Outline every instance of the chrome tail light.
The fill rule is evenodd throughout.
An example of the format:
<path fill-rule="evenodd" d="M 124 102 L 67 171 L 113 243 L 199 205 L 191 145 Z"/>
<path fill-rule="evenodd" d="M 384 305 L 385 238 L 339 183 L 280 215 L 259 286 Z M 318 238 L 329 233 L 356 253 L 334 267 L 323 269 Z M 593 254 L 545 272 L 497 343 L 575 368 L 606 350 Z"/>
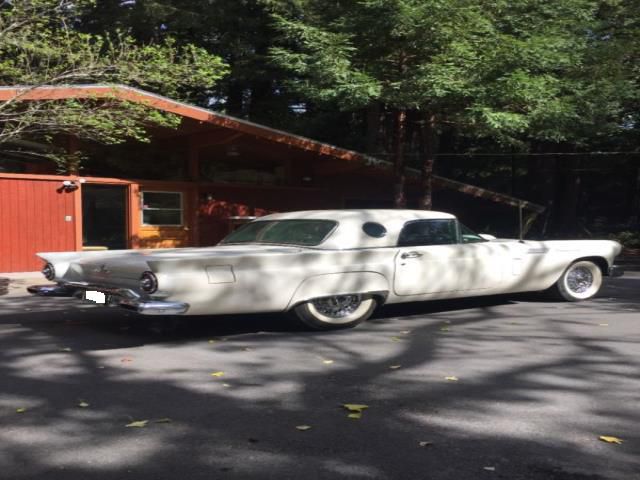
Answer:
<path fill-rule="evenodd" d="M 158 281 L 156 276 L 150 271 L 146 271 L 141 275 L 140 280 L 140 289 L 146 293 L 151 294 L 157 291 L 158 287 Z"/>
<path fill-rule="evenodd" d="M 54 280 L 55 278 L 55 270 L 54 266 L 50 263 L 47 263 L 43 268 L 41 272 L 46 279 L 50 281 Z"/>

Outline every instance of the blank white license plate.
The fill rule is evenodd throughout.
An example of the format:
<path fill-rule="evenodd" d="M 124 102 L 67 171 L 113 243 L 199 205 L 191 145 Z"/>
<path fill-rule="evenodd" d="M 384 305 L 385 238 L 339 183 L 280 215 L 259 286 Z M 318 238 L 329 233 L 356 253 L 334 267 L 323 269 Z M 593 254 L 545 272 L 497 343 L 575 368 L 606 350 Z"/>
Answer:
<path fill-rule="evenodd" d="M 88 300 L 94 302 L 98 304 L 105 304 L 106 302 L 106 296 L 103 292 L 95 291 L 89 291 L 89 290 L 85 292 L 85 300 Z"/>

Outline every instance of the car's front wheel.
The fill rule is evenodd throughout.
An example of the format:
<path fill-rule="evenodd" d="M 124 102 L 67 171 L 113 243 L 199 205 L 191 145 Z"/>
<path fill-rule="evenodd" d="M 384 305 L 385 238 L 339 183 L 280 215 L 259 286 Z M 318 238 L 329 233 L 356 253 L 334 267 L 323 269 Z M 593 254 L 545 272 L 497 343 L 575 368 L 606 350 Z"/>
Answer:
<path fill-rule="evenodd" d="M 601 269 L 594 263 L 587 260 L 575 262 L 568 267 L 557 282 L 554 287 L 555 292 L 562 298 L 568 301 L 577 301 L 589 299 L 598 293 L 602 285 L 603 277 Z"/>
<path fill-rule="evenodd" d="M 327 330 L 347 328 L 353 327 L 366 320 L 373 312 L 377 304 L 375 298 L 358 294 L 349 294 L 318 298 L 300 304 L 293 308 L 293 312 L 298 320 L 308 327 L 317 330 Z"/>

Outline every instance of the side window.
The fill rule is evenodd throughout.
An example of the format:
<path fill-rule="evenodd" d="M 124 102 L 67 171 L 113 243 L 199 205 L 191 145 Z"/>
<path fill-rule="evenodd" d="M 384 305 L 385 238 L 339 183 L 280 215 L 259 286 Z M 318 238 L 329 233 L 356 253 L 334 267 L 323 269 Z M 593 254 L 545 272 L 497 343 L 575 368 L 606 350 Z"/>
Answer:
<path fill-rule="evenodd" d="M 400 234 L 398 242 L 398 246 L 418 246 L 437 245 L 456 244 L 458 236 L 457 231 L 456 220 L 452 219 L 435 219 L 431 220 L 421 220 L 409 222 L 403 228 Z"/>
<path fill-rule="evenodd" d="M 459 224 L 461 238 L 461 242 L 466 244 L 469 243 L 478 243 L 487 241 L 471 230 L 467 227 L 462 224 Z"/>

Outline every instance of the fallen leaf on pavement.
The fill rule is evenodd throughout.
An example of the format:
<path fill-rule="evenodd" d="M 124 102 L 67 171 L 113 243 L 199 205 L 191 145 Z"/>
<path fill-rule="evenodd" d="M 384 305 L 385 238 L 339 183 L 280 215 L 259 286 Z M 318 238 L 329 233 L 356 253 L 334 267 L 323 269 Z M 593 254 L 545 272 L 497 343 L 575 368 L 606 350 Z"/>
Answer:
<path fill-rule="evenodd" d="M 210 374 L 211 376 L 216 377 L 221 377 L 225 375 L 226 374 L 222 371 L 218 371 Z"/>
<path fill-rule="evenodd" d="M 393 369 L 393 370 L 401 368 L 401 365 L 392 365 L 388 367 L 390 368 L 388 369 Z"/>
<path fill-rule="evenodd" d="M 343 404 L 342 406 L 351 412 L 351 413 L 348 414 L 348 418 L 356 419 L 360 419 L 362 417 L 362 413 L 365 409 L 369 408 L 368 405 L 360 404 Z"/>
<path fill-rule="evenodd" d="M 599 436 L 599 440 L 604 441 L 602 442 L 617 444 L 622 444 L 623 440 L 617 437 L 611 436 Z"/>
<path fill-rule="evenodd" d="M 299 425 L 295 427 L 297 430 L 304 431 L 310 430 L 312 427 L 308 425 Z"/>
<path fill-rule="evenodd" d="M 455 382 L 459 380 L 458 377 L 454 376 L 448 376 L 444 377 L 445 379 L 445 380 L 449 381 L 453 381 Z"/>
<path fill-rule="evenodd" d="M 81 401 L 78 403 L 78 407 L 82 408 L 86 408 L 90 406 L 91 405 L 87 402 L 85 401 Z"/>
<path fill-rule="evenodd" d="M 391 340 L 395 342 L 398 342 L 402 340 L 402 339 L 396 336 L 392 336 L 394 337 L 391 337 Z"/>
<path fill-rule="evenodd" d="M 360 412 L 368 408 L 369 408 L 369 406 L 364 404 L 343 404 L 342 406 L 348 410 L 351 411 L 356 412 Z"/>
<path fill-rule="evenodd" d="M 323 360 L 323 362 L 321 363 L 326 364 L 332 364 L 335 362 L 332 360 Z"/>
<path fill-rule="evenodd" d="M 442 327 L 441 326 L 440 331 L 446 332 L 449 331 L 449 328 L 447 327 Z"/>
<path fill-rule="evenodd" d="M 149 421 L 150 420 L 141 420 L 137 421 L 134 421 L 130 423 L 125 425 L 125 427 L 129 427 L 140 428 L 146 427 Z"/>
<path fill-rule="evenodd" d="M 16 409 L 16 413 L 25 413 L 27 409 L 23 407 L 21 407 Z"/>

